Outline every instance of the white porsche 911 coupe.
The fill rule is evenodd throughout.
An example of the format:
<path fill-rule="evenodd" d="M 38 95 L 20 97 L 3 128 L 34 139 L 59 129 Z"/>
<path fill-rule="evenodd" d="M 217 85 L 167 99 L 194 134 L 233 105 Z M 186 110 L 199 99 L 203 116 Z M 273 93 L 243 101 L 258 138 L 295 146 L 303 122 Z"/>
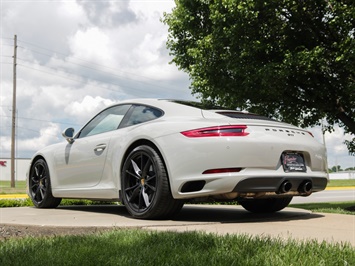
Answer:
<path fill-rule="evenodd" d="M 35 206 L 41 208 L 56 208 L 60 203 L 62 198 L 90 199 L 104 201 L 121 201 L 133 217 L 144 219 L 157 219 L 168 218 L 179 212 L 186 201 L 207 201 L 211 199 L 225 201 L 237 201 L 247 210 L 253 212 L 275 212 L 283 209 L 289 204 L 293 196 L 308 196 L 312 193 L 324 190 L 328 182 L 327 166 L 325 147 L 314 139 L 311 133 L 291 125 L 253 114 L 218 108 L 204 109 L 200 103 L 168 100 L 145 99 L 125 102 L 104 109 L 75 134 L 73 128 L 66 129 L 62 134 L 67 141 L 49 146 L 37 152 L 32 159 L 27 179 L 28 193 Z"/>

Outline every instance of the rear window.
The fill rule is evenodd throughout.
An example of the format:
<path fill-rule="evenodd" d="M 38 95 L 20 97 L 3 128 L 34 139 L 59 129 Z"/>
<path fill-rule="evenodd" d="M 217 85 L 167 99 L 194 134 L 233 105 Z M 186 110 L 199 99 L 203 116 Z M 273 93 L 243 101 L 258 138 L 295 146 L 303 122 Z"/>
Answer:
<path fill-rule="evenodd" d="M 163 115 L 163 112 L 159 109 L 148 106 L 142 105 L 134 105 L 130 111 L 130 113 L 125 120 L 120 127 L 125 127 L 135 125 L 142 123 L 159 118 Z"/>

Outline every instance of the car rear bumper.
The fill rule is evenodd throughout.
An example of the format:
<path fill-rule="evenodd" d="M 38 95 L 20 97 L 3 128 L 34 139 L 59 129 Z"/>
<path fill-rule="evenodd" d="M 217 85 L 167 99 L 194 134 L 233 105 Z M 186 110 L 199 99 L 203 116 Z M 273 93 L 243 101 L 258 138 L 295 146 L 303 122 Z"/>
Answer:
<path fill-rule="evenodd" d="M 259 170 L 255 171 L 245 169 L 239 173 L 216 175 L 212 174 L 192 177 L 187 177 L 183 179 L 174 180 L 174 186 L 178 188 L 172 191 L 173 197 L 177 199 L 183 199 L 203 197 L 219 197 L 238 198 L 273 197 L 296 196 L 308 196 L 313 193 L 324 190 L 327 185 L 329 180 L 327 174 L 322 172 L 311 173 L 284 173 L 281 169 L 278 171 L 261 171 Z"/>

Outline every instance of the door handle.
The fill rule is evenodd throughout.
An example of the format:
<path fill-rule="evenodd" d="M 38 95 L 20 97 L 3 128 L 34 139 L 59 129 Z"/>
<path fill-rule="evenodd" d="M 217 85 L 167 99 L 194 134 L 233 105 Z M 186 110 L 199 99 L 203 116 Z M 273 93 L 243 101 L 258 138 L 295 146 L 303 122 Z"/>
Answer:
<path fill-rule="evenodd" d="M 101 152 L 106 148 L 106 144 L 100 144 L 96 146 L 94 150 L 96 152 Z"/>

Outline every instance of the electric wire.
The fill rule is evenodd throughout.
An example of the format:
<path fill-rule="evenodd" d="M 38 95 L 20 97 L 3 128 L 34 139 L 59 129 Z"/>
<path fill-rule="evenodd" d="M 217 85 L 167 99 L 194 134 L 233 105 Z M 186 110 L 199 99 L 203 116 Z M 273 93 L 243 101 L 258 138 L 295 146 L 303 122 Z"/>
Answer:
<path fill-rule="evenodd" d="M 124 74 L 135 76 L 150 80 L 155 81 L 154 79 L 144 76 L 133 73 L 122 71 L 118 69 L 113 68 L 102 64 L 95 63 L 91 61 L 86 60 L 81 58 L 76 57 L 72 57 L 72 58 L 89 64 L 94 65 L 108 69 L 115 71 L 118 71 Z M 33 43 L 21 40 L 18 39 L 17 41 L 21 43 L 21 42 L 27 44 L 28 44 L 41 49 L 68 57 L 71 56 L 66 53 L 61 52 L 45 48 L 41 46 L 34 44 Z M 53 55 L 50 55 L 42 53 L 44 55 L 50 56 L 51 57 Z M 24 48 L 26 47 L 19 46 L 18 47 Z M 73 62 L 67 61 L 68 63 L 72 63 Z M 34 52 L 38 52 L 39 51 L 35 51 L 31 50 Z"/>
<path fill-rule="evenodd" d="M 172 85 L 163 86 L 136 79 L 130 78 L 132 77 L 123 76 L 94 67 L 77 63 L 67 59 L 62 62 L 69 64 L 75 65 L 84 68 L 103 73 L 111 77 L 115 77 L 130 82 L 139 83 L 156 89 L 157 88 L 166 89 Z M 100 83 L 108 84 L 120 87 L 122 89 L 129 89 L 131 93 L 137 91 L 145 93 L 150 90 L 140 88 L 135 86 L 131 86 L 117 82 L 112 82 L 105 80 L 86 77 L 81 76 L 88 81 L 96 81 Z M 17 65 L 33 70 L 41 72 L 49 75 L 58 76 L 58 77 L 76 82 L 85 83 L 84 81 L 67 77 L 73 74 L 70 74 L 65 71 L 61 70 L 65 76 L 49 72 L 25 65 L 16 63 Z M 125 74 L 151 80 L 152 81 L 156 81 L 156 80 L 140 75 L 135 74 L 121 71 L 104 65 L 91 62 L 90 61 L 75 57 L 71 58 L 93 65 L 94 65 L 108 69 L 117 72 L 117 71 Z M 17 42 L 27 44 L 53 53 L 62 55 L 66 57 L 70 57 L 69 55 L 61 52 L 52 50 L 29 42 L 17 39 Z M 20 45 L 17 46 L 17 47 L 42 55 L 49 57 L 53 57 L 53 55 L 39 51 Z M 47 66 L 37 65 L 38 66 L 49 69 L 52 71 L 58 72 L 58 69 L 54 69 Z M 28 61 L 17 57 L 17 60 L 31 64 L 32 63 Z M 104 89 L 112 91 L 117 93 L 117 90 L 111 89 L 103 86 Z M 4 57 L 12 58 L 12 56 L 2 55 Z"/>
<path fill-rule="evenodd" d="M 59 122 L 47 120 L 31 118 L 27 117 L 22 117 L 18 116 L 15 118 L 19 119 L 23 119 L 35 121 L 46 122 L 56 124 L 70 125 L 75 126 L 81 126 L 81 125 L 73 123 Z M 0 117 L 4 117 L 11 118 L 11 116 L 1 115 L 0 116 Z"/>
<path fill-rule="evenodd" d="M 97 68 L 73 62 L 69 60 L 66 59 L 62 62 L 78 66 L 84 68 L 100 72 L 115 77 L 124 79 L 128 79 L 136 83 L 140 83 L 146 85 L 153 86 L 159 88 L 165 89 L 168 87 L 154 84 L 144 81 L 135 79 L 125 76 L 123 76 L 110 72 Z M 26 49 L 29 51 L 42 55 L 50 57 L 54 56 L 52 55 L 46 54 L 41 52 L 30 49 Z M 109 69 L 113 71 L 120 71 L 109 67 L 98 64 L 93 63 L 86 61 L 88 63 Z M 130 75 L 134 75 L 143 78 L 147 79 L 149 78 L 129 73 L 126 74 Z M 86 62 L 84 60 L 80 59 L 79 60 Z M 157 80 L 151 79 L 152 81 L 156 81 Z M 101 81 L 105 83 L 107 82 L 105 81 Z"/>

